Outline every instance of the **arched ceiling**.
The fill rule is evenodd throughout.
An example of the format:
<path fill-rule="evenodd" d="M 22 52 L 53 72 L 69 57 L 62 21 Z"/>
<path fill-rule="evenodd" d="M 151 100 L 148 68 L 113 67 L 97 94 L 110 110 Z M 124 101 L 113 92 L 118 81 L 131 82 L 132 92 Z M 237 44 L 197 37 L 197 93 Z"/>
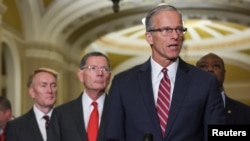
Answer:
<path fill-rule="evenodd" d="M 78 61 L 84 52 L 91 50 L 101 50 L 109 55 L 112 61 L 112 66 L 118 71 L 139 63 L 145 60 L 150 54 L 150 48 L 145 41 L 144 36 L 144 27 L 141 22 L 147 11 L 153 7 L 164 1 L 162 0 L 122 0 L 120 3 L 120 10 L 117 14 L 113 12 L 111 0 L 27 0 L 23 1 L 17 0 L 2 0 L 8 9 L 3 16 L 3 22 L 5 27 L 15 32 L 27 41 L 46 42 L 53 44 L 61 44 L 67 54 L 68 53 Z M 214 52 L 222 56 L 225 60 L 227 69 L 232 71 L 227 71 L 227 80 L 232 81 L 236 80 L 243 81 L 250 80 L 250 50 L 250 0 L 226 0 L 222 1 L 214 0 L 165 0 L 170 4 L 172 4 L 179 8 L 183 14 L 185 25 L 188 29 L 185 39 L 183 50 L 181 56 L 189 62 L 194 64 L 197 59 L 202 55 L 208 52 Z"/>

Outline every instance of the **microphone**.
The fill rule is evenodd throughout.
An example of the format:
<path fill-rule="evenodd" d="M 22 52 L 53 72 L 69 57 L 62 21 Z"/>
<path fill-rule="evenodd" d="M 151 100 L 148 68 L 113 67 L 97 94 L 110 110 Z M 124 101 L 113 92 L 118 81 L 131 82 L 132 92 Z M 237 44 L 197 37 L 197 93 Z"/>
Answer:
<path fill-rule="evenodd" d="M 153 141 L 153 134 L 151 133 L 146 133 L 143 138 L 143 141 Z"/>

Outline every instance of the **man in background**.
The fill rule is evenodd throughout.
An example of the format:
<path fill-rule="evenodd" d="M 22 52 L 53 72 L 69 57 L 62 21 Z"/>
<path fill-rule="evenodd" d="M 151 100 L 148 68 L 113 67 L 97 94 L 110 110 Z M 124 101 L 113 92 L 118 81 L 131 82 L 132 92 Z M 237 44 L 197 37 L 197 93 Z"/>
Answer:
<path fill-rule="evenodd" d="M 0 96 L 0 141 L 4 141 L 5 139 L 5 127 L 8 121 L 12 120 L 14 118 L 12 114 L 12 111 L 11 104 L 7 97 L 3 96 Z"/>
<path fill-rule="evenodd" d="M 208 72 L 210 72 L 214 74 L 219 82 L 220 89 L 221 91 L 221 95 L 224 103 L 223 103 L 226 110 L 227 115 L 226 120 L 226 124 L 250 124 L 250 118 L 249 114 L 250 110 L 249 106 L 239 101 L 233 99 L 227 96 L 225 92 L 224 87 L 223 85 L 226 73 L 226 71 L 223 59 L 217 55 L 213 53 L 209 53 L 203 56 L 197 61 L 196 66 Z"/>
<path fill-rule="evenodd" d="M 110 63 L 108 58 L 106 55 L 99 52 L 90 52 L 85 55 L 81 60 L 79 68 L 77 74 L 79 81 L 81 82 L 84 89 L 77 98 L 59 106 L 55 108 L 51 121 L 48 137 L 48 141 L 103 141 L 104 131 L 104 122 L 103 118 L 105 111 L 106 100 L 107 98 L 106 89 L 110 81 L 111 74 L 110 69 Z"/>
<path fill-rule="evenodd" d="M 56 101 L 57 91 L 57 82 L 58 74 L 55 70 L 48 68 L 38 68 L 29 76 L 27 87 L 28 85 L 28 92 L 31 97 L 34 101 L 34 105 L 33 106 L 28 112 L 21 116 L 7 123 L 6 130 L 6 136 L 5 141 L 47 141 L 47 135 L 46 130 L 48 127 L 49 119 L 51 116 L 53 109 L 53 107 Z"/>

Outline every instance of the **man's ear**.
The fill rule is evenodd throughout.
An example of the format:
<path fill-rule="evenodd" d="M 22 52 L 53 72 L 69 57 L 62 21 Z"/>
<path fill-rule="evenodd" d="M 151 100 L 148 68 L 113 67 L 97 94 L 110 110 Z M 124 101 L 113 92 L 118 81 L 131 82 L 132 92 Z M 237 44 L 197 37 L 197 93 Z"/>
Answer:
<path fill-rule="evenodd" d="M 146 32 L 145 35 L 147 41 L 150 45 L 151 47 L 153 44 L 152 34 L 150 32 Z"/>
<path fill-rule="evenodd" d="M 77 74 L 79 81 L 83 83 L 84 81 L 84 79 L 83 70 L 79 69 L 77 73 Z"/>
<path fill-rule="evenodd" d="M 34 92 L 34 91 L 33 87 L 29 87 L 28 90 L 29 94 L 33 99 L 35 97 Z"/>

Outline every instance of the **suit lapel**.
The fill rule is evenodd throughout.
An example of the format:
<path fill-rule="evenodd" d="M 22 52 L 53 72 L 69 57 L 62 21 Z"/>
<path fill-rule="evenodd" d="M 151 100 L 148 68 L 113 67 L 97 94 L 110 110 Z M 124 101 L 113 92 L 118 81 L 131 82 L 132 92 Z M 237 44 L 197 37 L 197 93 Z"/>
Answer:
<path fill-rule="evenodd" d="M 104 103 L 102 117 L 101 116 L 101 121 L 98 133 L 97 141 L 99 141 L 103 139 L 104 135 L 105 120 L 104 119 L 106 111 L 106 107 L 108 95 L 106 94 Z"/>
<path fill-rule="evenodd" d="M 75 100 L 73 105 L 72 106 L 72 110 L 73 108 L 75 112 L 72 112 L 76 126 L 78 128 L 78 132 L 80 132 L 80 134 L 83 140 L 87 140 L 86 132 L 85 127 L 85 123 L 83 121 L 83 114 L 82 99 L 82 95 L 80 96 Z"/>
<path fill-rule="evenodd" d="M 31 137 L 32 136 L 33 136 L 32 139 L 34 139 L 38 141 L 43 141 L 43 138 L 37 122 L 36 119 L 33 109 L 29 111 L 27 117 L 28 115 L 27 120 L 27 127 L 31 127 L 31 128 L 26 129 L 31 131 L 29 131 Z"/>
<path fill-rule="evenodd" d="M 158 120 L 158 116 L 157 116 L 153 93 L 152 85 L 151 68 L 150 59 L 144 64 L 143 64 L 138 75 L 139 85 L 140 83 L 140 88 L 142 92 L 142 97 L 145 103 L 145 107 L 147 107 L 149 115 L 154 123 L 155 127 L 160 135 L 161 133 L 161 131 L 160 126 Z"/>
<path fill-rule="evenodd" d="M 172 100 L 170 109 L 170 113 L 169 117 L 168 122 L 166 133 L 166 137 L 171 131 L 171 129 L 174 125 L 175 120 L 179 112 L 181 106 L 185 98 L 186 94 L 188 90 L 188 88 L 192 78 L 191 77 L 188 73 L 189 69 L 186 63 L 180 59 L 179 58 L 179 63 L 176 76 L 174 88 Z"/>

